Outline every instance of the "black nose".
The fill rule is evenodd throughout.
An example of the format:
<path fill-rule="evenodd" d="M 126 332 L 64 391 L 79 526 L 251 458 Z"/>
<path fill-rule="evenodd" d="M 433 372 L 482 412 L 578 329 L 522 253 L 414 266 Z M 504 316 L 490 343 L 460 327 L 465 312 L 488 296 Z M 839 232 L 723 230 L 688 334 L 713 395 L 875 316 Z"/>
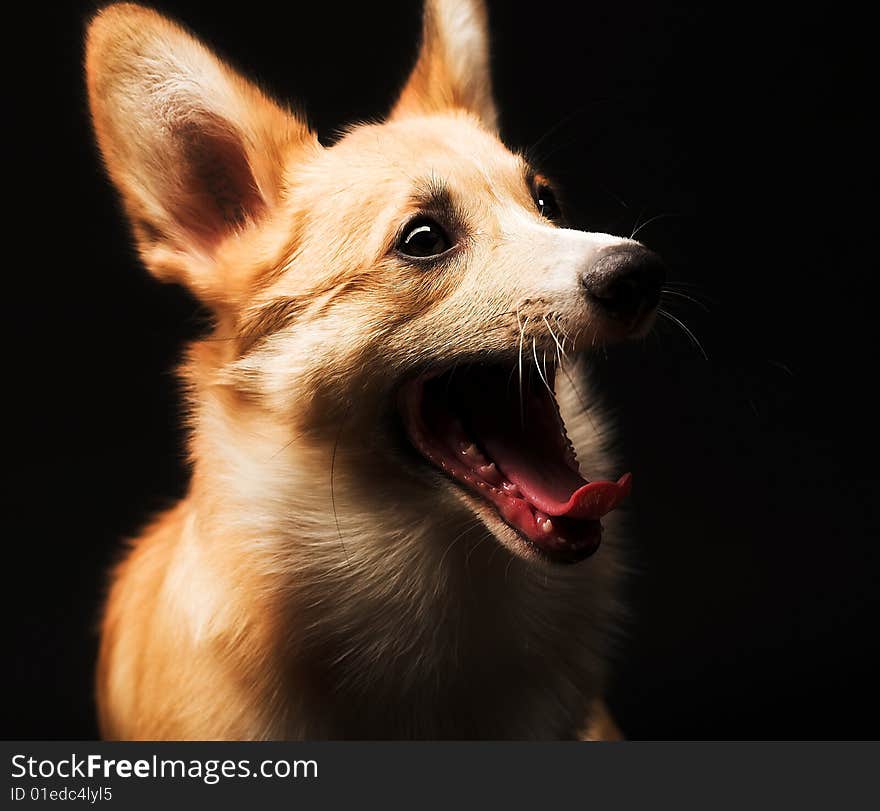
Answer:
<path fill-rule="evenodd" d="M 640 246 L 622 246 L 614 249 L 599 257 L 582 275 L 582 283 L 589 298 L 608 316 L 622 321 L 631 322 L 644 313 L 654 308 L 659 302 L 661 289 L 666 277 L 666 269 L 661 259 L 653 252 Z"/>

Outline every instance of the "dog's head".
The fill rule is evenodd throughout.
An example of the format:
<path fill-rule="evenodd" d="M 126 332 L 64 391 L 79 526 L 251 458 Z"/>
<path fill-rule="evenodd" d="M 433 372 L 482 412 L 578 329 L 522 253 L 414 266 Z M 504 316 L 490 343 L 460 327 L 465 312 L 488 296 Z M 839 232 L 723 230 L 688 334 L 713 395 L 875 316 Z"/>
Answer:
<path fill-rule="evenodd" d="M 332 147 L 324 148 L 299 114 L 282 109 L 180 28 L 151 10 L 131 5 L 112 6 L 98 14 L 89 29 L 86 66 L 91 109 L 100 146 L 111 177 L 120 189 L 145 265 L 160 278 L 184 283 L 215 312 L 218 340 L 212 347 L 212 383 L 228 386 L 306 441 L 360 452 L 382 475 L 441 495 L 436 504 L 466 505 L 514 553 L 567 562 L 581 559 L 597 548 L 601 517 L 624 497 L 629 481 L 587 483 L 581 476 L 552 392 L 565 358 L 598 344 L 645 333 L 653 319 L 664 271 L 656 257 L 633 240 L 567 229 L 553 184 L 499 140 L 489 74 L 485 9 L 479 0 L 428 0 L 419 61 L 385 122 L 355 126 Z"/>

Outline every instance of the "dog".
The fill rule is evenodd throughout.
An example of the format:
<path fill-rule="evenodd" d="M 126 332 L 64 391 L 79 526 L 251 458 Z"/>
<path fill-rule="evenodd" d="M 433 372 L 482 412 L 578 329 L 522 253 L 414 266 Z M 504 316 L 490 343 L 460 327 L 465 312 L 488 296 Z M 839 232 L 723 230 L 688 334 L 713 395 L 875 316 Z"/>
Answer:
<path fill-rule="evenodd" d="M 635 240 L 567 228 L 554 184 L 500 140 L 489 70 L 487 12 L 480 0 L 427 0 L 417 63 L 385 120 L 351 127 L 333 146 L 322 145 L 301 114 L 279 105 L 176 23 L 145 7 L 121 3 L 100 10 L 87 27 L 85 66 L 90 112 L 103 162 L 122 200 L 142 262 L 157 279 L 186 285 L 213 314 L 212 333 L 189 348 L 182 370 L 189 407 L 191 480 L 186 497 L 143 530 L 114 570 L 103 615 L 96 682 L 101 734 L 112 739 L 612 739 L 620 735 L 604 704 L 610 642 L 619 616 L 622 528 L 618 507 L 631 487 L 607 448 L 607 419 L 583 408 L 590 348 L 644 335 L 653 323 L 665 272 L 659 258 Z"/>

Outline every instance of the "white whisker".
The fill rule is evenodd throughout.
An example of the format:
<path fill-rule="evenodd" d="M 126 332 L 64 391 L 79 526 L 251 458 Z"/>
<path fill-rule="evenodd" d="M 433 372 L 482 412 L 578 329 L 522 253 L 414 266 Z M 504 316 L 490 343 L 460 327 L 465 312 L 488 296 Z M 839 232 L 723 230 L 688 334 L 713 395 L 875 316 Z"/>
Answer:
<path fill-rule="evenodd" d="M 558 329 L 562 336 L 562 348 L 563 356 L 567 358 L 568 354 L 566 350 L 566 342 L 571 343 L 572 349 L 573 350 L 575 346 L 575 342 L 571 340 L 562 323 L 558 316 L 554 316 L 554 320 Z"/>
<path fill-rule="evenodd" d="M 633 230 L 630 236 L 630 239 L 634 239 L 640 231 L 650 224 L 660 219 L 671 217 L 676 215 L 668 213 L 662 213 L 650 218 Z"/>
<path fill-rule="evenodd" d="M 542 316 L 544 321 L 550 334 L 556 345 L 557 357 L 558 364 L 562 366 L 562 359 L 565 355 L 565 351 L 547 319 L 546 316 Z"/>
<path fill-rule="evenodd" d="M 533 354 L 538 373 L 541 379 L 548 391 L 551 395 L 551 397 L 555 397 L 555 396 L 547 380 L 545 375 L 542 371 L 538 360 L 536 348 L 536 340 L 533 336 Z"/>
<path fill-rule="evenodd" d="M 520 324 L 520 334 L 518 360 L 519 383 L 520 403 L 520 410 L 521 424 L 524 428 L 524 413 L 523 390 L 523 343 L 525 330 L 529 319 L 527 315 L 525 322 Z M 517 312 L 517 318 L 519 322 L 519 315 Z"/>
<path fill-rule="evenodd" d="M 667 288 L 663 289 L 663 295 L 668 294 L 682 298 L 692 302 L 705 311 L 709 313 L 709 307 L 695 298 L 689 295 Z"/>
<path fill-rule="evenodd" d="M 709 358 L 702 345 L 688 327 L 679 319 L 667 311 L 661 308 L 657 310 L 659 314 L 664 316 L 672 321 L 682 329 L 694 345 L 700 352 L 706 361 L 708 362 Z"/>
<path fill-rule="evenodd" d="M 481 519 L 475 518 L 470 521 L 464 530 L 458 533 L 449 544 L 442 555 L 437 568 L 441 568 L 446 557 L 456 543 L 462 539 L 471 532 L 483 525 Z"/>

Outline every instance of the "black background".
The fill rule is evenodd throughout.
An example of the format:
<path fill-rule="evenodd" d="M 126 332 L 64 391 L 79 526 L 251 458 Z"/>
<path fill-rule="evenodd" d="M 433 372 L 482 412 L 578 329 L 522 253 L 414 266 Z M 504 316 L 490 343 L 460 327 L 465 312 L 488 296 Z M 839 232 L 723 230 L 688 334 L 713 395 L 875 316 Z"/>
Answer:
<path fill-rule="evenodd" d="M 875 304 L 877 268 L 872 136 L 867 127 L 875 89 L 869 74 L 867 21 L 841 3 L 827 9 L 620 3 L 502 2 L 491 2 L 495 83 L 507 142 L 534 150 L 565 187 L 577 226 L 625 234 L 654 217 L 638 237 L 665 256 L 683 290 L 709 309 L 682 298 L 669 306 L 704 345 L 707 361 L 679 328 L 665 321 L 644 344 L 613 351 L 596 363 L 608 397 L 619 409 L 640 527 L 630 591 L 634 617 L 619 655 L 610 702 L 627 736 L 639 738 L 876 738 L 878 734 L 878 473 Z M 15 107 L 7 125 L 6 308 L 7 474 L 11 482 L 3 568 L 8 638 L 4 646 L 2 738 L 83 738 L 97 735 L 91 693 L 96 627 L 105 574 L 124 536 L 134 534 L 149 514 L 182 494 L 186 485 L 174 368 L 184 343 L 204 330 L 204 314 L 181 290 L 156 283 L 139 267 L 113 191 L 104 177 L 91 139 L 81 78 L 82 30 L 95 4 L 43 4 L 8 21 L 6 86 Z M 301 100 L 324 138 L 346 123 L 383 114 L 415 56 L 420 12 L 418 2 L 285 4 L 251 1 L 237 4 L 170 2 L 159 4 L 281 97 Z"/>

